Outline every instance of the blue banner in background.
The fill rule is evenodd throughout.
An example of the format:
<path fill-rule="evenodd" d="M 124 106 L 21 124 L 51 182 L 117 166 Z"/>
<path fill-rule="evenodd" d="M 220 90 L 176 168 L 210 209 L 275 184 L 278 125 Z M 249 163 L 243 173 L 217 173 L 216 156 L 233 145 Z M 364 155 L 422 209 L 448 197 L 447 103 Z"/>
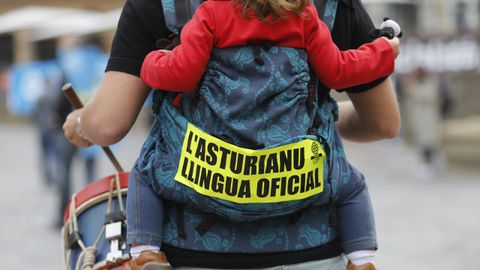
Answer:
<path fill-rule="evenodd" d="M 108 59 L 108 55 L 104 53 L 98 46 L 90 45 L 65 49 L 59 49 L 57 53 L 57 60 L 59 65 L 65 76 L 65 81 L 71 83 L 76 91 L 80 94 L 84 92 L 92 93 L 98 86 L 103 76 Z"/>
<path fill-rule="evenodd" d="M 10 113 L 14 115 L 25 116 L 29 115 L 34 110 L 37 100 L 48 91 L 51 91 L 52 86 L 61 85 L 62 75 L 61 71 L 56 61 L 52 60 L 50 61 L 42 61 L 19 64 L 13 66 L 10 71 L 10 85 L 7 97 L 7 107 Z"/>
<path fill-rule="evenodd" d="M 10 74 L 10 85 L 7 98 L 7 106 L 10 113 L 14 115 L 25 116 L 30 115 L 35 107 L 37 100 L 48 91 L 61 91 L 56 88 L 64 82 L 70 82 L 76 90 L 82 101 L 85 102 L 91 97 L 98 86 L 103 76 L 108 57 L 99 47 L 90 45 L 64 49 L 59 49 L 56 60 L 40 61 L 36 61 L 14 65 L 11 69 Z"/>

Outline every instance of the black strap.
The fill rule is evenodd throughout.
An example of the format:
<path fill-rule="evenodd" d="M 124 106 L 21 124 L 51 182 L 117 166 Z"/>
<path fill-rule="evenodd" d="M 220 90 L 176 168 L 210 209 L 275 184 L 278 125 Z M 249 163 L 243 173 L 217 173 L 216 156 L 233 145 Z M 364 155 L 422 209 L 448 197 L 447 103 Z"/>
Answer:
<path fill-rule="evenodd" d="M 338 222 L 337 215 L 336 206 L 334 202 L 333 197 L 331 194 L 329 197 L 329 212 L 330 210 L 329 217 L 329 226 L 333 228 L 335 228 L 338 226 Z M 331 181 L 329 181 L 330 187 L 331 190 L 332 188 Z"/>
<path fill-rule="evenodd" d="M 179 35 L 175 34 L 171 34 L 168 38 L 157 39 L 156 42 L 156 48 L 159 49 L 171 50 L 180 44 L 180 39 Z"/>
<path fill-rule="evenodd" d="M 186 23 L 190 20 L 193 14 L 192 9 L 190 4 L 190 0 L 175 0 L 174 5 L 175 3 L 175 11 L 177 22 L 178 33 L 180 33 L 182 28 L 184 27 Z"/>
<path fill-rule="evenodd" d="M 334 228 L 338 226 L 338 222 L 337 218 L 336 207 L 334 200 L 333 188 L 332 179 L 332 173 L 331 175 L 333 164 L 332 166 L 331 157 L 331 150 L 327 140 L 322 136 L 319 136 L 320 141 L 324 149 L 327 161 L 328 166 L 330 167 L 327 174 L 327 182 L 330 188 L 329 197 L 329 226 Z"/>
<path fill-rule="evenodd" d="M 184 217 L 184 213 L 183 206 L 179 204 L 175 204 L 176 212 L 176 217 L 177 233 L 180 238 L 185 239 L 186 239 L 185 224 Z"/>
<path fill-rule="evenodd" d="M 326 100 L 329 95 L 330 89 L 329 89 L 318 82 L 318 79 L 316 79 L 315 86 L 317 90 L 317 101 L 320 107 L 325 100 Z M 327 4 L 328 1 L 333 1 L 335 0 L 313 0 L 313 4 L 314 4 L 317 10 L 318 15 L 321 20 L 324 21 L 325 16 L 325 12 Z M 330 31 L 332 30 L 331 28 Z"/>
<path fill-rule="evenodd" d="M 320 105 L 325 99 L 329 92 L 329 89 L 323 87 L 319 87 L 320 85 L 318 79 L 312 69 L 310 69 L 310 75 L 312 79 L 310 80 L 309 84 L 309 88 L 314 88 L 317 95 L 315 95 L 313 100 L 313 96 L 309 94 L 308 102 L 315 102 Z M 319 18 L 323 21 L 325 14 L 326 5 L 328 0 L 313 0 L 313 4 L 314 4 L 318 14 Z M 312 105 L 308 105 L 306 106 L 310 106 Z"/>
<path fill-rule="evenodd" d="M 317 10 L 317 11 L 319 18 L 323 20 L 324 18 L 325 13 L 326 3 L 327 0 L 313 0 L 313 2 Z"/>
<path fill-rule="evenodd" d="M 261 48 L 258 46 L 254 46 L 253 49 L 253 53 L 255 61 L 258 65 L 263 66 L 265 63 L 262 57 L 261 56 Z"/>
<path fill-rule="evenodd" d="M 303 218 L 304 211 L 305 213 L 305 208 L 304 208 L 302 209 L 301 209 L 288 216 L 288 220 L 291 225 L 295 224 L 302 216 Z"/>
<path fill-rule="evenodd" d="M 175 8 L 176 26 L 179 34 L 172 32 L 168 38 L 163 38 L 156 40 L 156 49 L 162 49 L 171 50 L 180 44 L 180 34 L 183 28 L 188 21 L 192 18 L 193 14 L 192 6 L 191 5 L 190 0 L 175 0 L 174 3 Z"/>
<path fill-rule="evenodd" d="M 211 252 L 180 248 L 166 244 L 162 244 L 162 249 L 168 256 L 169 261 L 173 267 L 179 267 L 183 266 L 212 268 L 219 269 L 243 269 L 273 267 L 281 265 L 287 265 L 307 262 L 309 261 L 329 259 L 340 255 L 342 251 L 339 239 L 335 239 L 330 242 L 313 248 L 293 251 L 289 251 L 270 253 L 261 252 L 245 253 Z"/>
<path fill-rule="evenodd" d="M 201 223 L 196 226 L 196 231 L 202 236 L 217 223 L 220 219 L 220 217 L 215 215 L 207 215 L 202 221 Z"/>
<path fill-rule="evenodd" d="M 315 104 L 317 104 L 318 100 L 317 101 L 317 96 L 318 80 L 312 69 L 310 67 L 310 78 L 311 78 L 308 84 L 307 85 L 307 100 L 306 98 L 307 111 L 310 113 L 314 108 Z M 314 124 L 316 123 L 311 123 Z"/>

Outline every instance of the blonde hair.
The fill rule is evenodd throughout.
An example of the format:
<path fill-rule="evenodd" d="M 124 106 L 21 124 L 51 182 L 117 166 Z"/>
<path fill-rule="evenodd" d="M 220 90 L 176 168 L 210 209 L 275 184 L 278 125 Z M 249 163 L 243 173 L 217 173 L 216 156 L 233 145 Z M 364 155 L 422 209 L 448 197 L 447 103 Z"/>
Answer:
<path fill-rule="evenodd" d="M 238 3 L 243 6 L 243 12 L 244 16 L 249 17 L 250 9 L 259 20 L 264 20 L 271 15 L 273 19 L 277 19 L 282 18 L 285 12 L 291 12 L 300 16 L 304 16 L 303 12 L 306 7 L 310 4 L 311 0 L 234 0 Z"/>

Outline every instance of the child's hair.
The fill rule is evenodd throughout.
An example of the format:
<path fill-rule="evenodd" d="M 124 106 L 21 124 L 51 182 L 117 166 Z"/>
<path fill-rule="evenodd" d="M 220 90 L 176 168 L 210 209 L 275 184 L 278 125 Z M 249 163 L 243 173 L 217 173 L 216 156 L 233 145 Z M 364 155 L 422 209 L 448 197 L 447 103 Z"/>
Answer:
<path fill-rule="evenodd" d="M 291 12 L 303 17 L 303 12 L 306 7 L 310 4 L 311 0 L 234 0 L 238 3 L 243 6 L 243 14 L 247 17 L 249 17 L 249 13 L 252 11 L 259 20 L 265 20 L 270 14 L 272 17 L 272 19 L 277 19 L 282 17 L 285 12 Z"/>

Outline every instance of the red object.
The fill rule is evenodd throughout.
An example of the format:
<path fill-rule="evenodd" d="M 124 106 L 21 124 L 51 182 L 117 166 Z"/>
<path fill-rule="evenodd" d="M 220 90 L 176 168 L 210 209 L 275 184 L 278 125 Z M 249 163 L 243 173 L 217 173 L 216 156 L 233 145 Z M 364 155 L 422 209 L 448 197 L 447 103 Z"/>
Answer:
<path fill-rule="evenodd" d="M 106 177 L 99 179 L 90 184 L 76 194 L 75 209 L 76 209 L 81 205 L 87 201 L 100 195 L 109 192 L 111 179 L 114 179 L 115 175 L 111 175 Z M 120 186 L 122 188 L 128 188 L 129 172 L 123 172 L 119 174 Z M 70 212 L 69 213 L 71 201 L 67 206 L 64 216 L 64 224 L 68 220 Z"/>
<path fill-rule="evenodd" d="M 123 264 L 122 266 L 114 267 L 116 268 L 111 268 L 111 270 L 124 270 Z"/>
<path fill-rule="evenodd" d="M 371 43 L 367 43 L 356 50 L 340 51 L 333 42 L 328 27 L 319 19 L 314 5 L 310 4 L 306 9 L 303 17 L 290 13 L 285 14 L 286 18 L 279 19 L 275 21 L 261 21 L 252 15 L 250 19 L 245 18 L 242 13 L 242 7 L 230 0 L 218 0 L 216 1 L 206 1 L 199 6 L 193 17 L 184 27 L 181 34 L 181 45 L 177 46 L 170 54 L 159 51 L 154 51 L 148 54 L 144 61 L 141 71 L 141 78 L 153 88 L 179 92 L 186 92 L 193 91 L 196 87 L 204 73 L 210 58 L 210 54 L 213 48 L 223 48 L 246 45 L 261 41 L 270 41 L 276 46 L 282 46 L 306 49 L 310 64 L 322 83 L 331 88 L 339 89 L 373 81 L 378 78 L 388 76 L 393 72 L 394 64 L 393 49 L 385 39 L 380 38 Z"/>
<path fill-rule="evenodd" d="M 123 270 L 124 268 L 122 264 L 121 266 L 113 267 L 115 268 L 109 268 L 112 270 Z"/>
<path fill-rule="evenodd" d="M 125 269 L 124 264 L 125 264 L 130 260 L 125 260 L 127 261 L 122 261 L 120 265 L 113 266 L 109 266 L 102 268 L 99 269 L 101 270 L 123 270 Z"/>

